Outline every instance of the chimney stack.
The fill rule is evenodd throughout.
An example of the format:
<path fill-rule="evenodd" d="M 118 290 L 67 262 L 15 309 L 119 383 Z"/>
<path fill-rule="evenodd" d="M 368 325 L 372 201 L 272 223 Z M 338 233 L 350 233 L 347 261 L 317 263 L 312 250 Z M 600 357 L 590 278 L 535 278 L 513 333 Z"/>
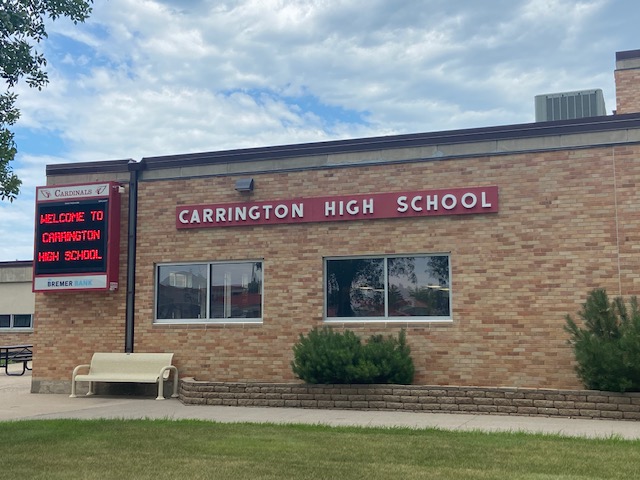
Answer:
<path fill-rule="evenodd" d="M 615 113 L 619 114 L 634 113 L 640 113 L 640 50 L 632 50 L 628 51 L 616 52 L 616 69 L 614 73 L 616 89 L 616 103 L 617 109 Z"/>

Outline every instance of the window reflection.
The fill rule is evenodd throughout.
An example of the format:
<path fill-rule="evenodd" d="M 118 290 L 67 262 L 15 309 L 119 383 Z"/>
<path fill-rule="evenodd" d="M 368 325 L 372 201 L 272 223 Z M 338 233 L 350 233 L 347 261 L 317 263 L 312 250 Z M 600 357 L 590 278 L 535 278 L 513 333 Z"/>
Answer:
<path fill-rule="evenodd" d="M 190 264 L 180 265 L 158 265 L 157 273 L 158 283 L 156 316 L 157 320 L 185 319 L 191 320 L 222 319 L 245 319 L 260 320 L 262 316 L 262 262 L 231 262 L 225 263 Z"/>
<path fill-rule="evenodd" d="M 15 314 L 13 317 L 13 328 L 32 328 L 32 314 Z"/>
<path fill-rule="evenodd" d="M 211 318 L 259 318 L 263 315 L 261 311 L 262 301 L 262 265 L 259 261 L 249 263 L 236 263 L 214 264 L 211 267 Z"/>
<path fill-rule="evenodd" d="M 397 319 L 408 317 L 450 317 L 450 276 L 448 255 L 415 256 L 368 258 L 332 259 L 326 260 L 326 318 L 381 317 L 398 317 Z"/>
<path fill-rule="evenodd" d="M 190 265 L 175 265 L 158 267 L 157 319 L 195 319 L 206 318 L 207 270 L 207 265 L 192 264 Z"/>
<path fill-rule="evenodd" d="M 388 259 L 388 278 L 389 316 L 448 316 L 450 311 L 449 306 L 449 275 L 448 256 L 432 256 L 430 257 L 397 257 Z"/>
<path fill-rule="evenodd" d="M 338 317 L 367 317 L 384 315 L 384 264 L 382 259 L 350 259 L 346 260 L 327 260 L 327 277 L 328 315 Z"/>
<path fill-rule="evenodd" d="M 33 315 L 30 313 L 15 313 L 13 314 L 4 314 L 0 315 L 0 328 L 33 328 Z"/>

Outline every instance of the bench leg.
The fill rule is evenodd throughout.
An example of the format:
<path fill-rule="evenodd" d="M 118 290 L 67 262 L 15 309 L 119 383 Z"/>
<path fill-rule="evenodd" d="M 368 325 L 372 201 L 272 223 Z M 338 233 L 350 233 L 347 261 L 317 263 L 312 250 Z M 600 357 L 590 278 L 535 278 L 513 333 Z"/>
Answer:
<path fill-rule="evenodd" d="M 173 372 L 173 382 L 174 380 L 172 398 L 178 398 L 178 383 L 179 381 L 178 376 L 178 372 L 177 367 L 173 366 L 169 366 L 164 368 L 161 372 L 159 376 L 158 385 L 158 395 L 156 400 L 165 400 L 163 389 L 164 389 L 164 371 L 169 370 Z"/>
<path fill-rule="evenodd" d="M 71 398 L 75 398 L 77 397 L 76 392 L 76 382 L 74 376 L 72 376 L 71 389 L 70 399 Z"/>
<path fill-rule="evenodd" d="M 93 395 L 95 394 L 94 387 L 94 382 L 89 382 L 89 390 L 86 395 L 89 396 Z"/>
<path fill-rule="evenodd" d="M 157 400 L 165 400 L 164 393 L 163 395 L 164 384 L 163 377 L 161 374 L 158 383 L 158 395 L 156 399 Z"/>

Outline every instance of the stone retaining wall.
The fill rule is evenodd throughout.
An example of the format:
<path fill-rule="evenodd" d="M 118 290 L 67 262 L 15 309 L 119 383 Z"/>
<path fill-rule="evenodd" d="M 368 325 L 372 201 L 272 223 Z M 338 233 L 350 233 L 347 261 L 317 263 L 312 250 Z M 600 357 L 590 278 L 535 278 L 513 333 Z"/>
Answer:
<path fill-rule="evenodd" d="M 197 381 L 191 377 L 181 380 L 180 399 L 184 404 L 201 405 L 251 406 L 339 409 L 425 411 L 425 412 L 552 416 L 633 420 L 640 421 L 640 393 L 619 393 L 584 390 L 562 390 L 515 388 L 456 387 L 448 386 L 358 385 L 332 385 L 237 383 Z"/>

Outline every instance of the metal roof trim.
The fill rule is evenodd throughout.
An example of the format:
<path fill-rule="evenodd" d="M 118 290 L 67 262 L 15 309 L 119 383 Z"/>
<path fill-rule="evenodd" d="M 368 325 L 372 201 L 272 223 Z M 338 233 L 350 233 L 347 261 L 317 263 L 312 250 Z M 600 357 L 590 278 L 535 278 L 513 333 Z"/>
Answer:
<path fill-rule="evenodd" d="M 138 164 L 138 169 L 155 170 L 180 167 L 275 160 L 307 156 L 315 156 L 439 145 L 447 145 L 491 141 L 601 132 L 630 129 L 640 129 L 640 112 L 630 114 L 601 116 L 567 120 L 542 122 L 423 133 L 408 134 L 273 146 L 149 157 L 145 157 L 139 162 L 135 162 L 130 159 L 47 165 L 46 171 L 47 175 L 66 175 L 90 173 L 122 173 L 131 171 L 131 162 Z"/>

